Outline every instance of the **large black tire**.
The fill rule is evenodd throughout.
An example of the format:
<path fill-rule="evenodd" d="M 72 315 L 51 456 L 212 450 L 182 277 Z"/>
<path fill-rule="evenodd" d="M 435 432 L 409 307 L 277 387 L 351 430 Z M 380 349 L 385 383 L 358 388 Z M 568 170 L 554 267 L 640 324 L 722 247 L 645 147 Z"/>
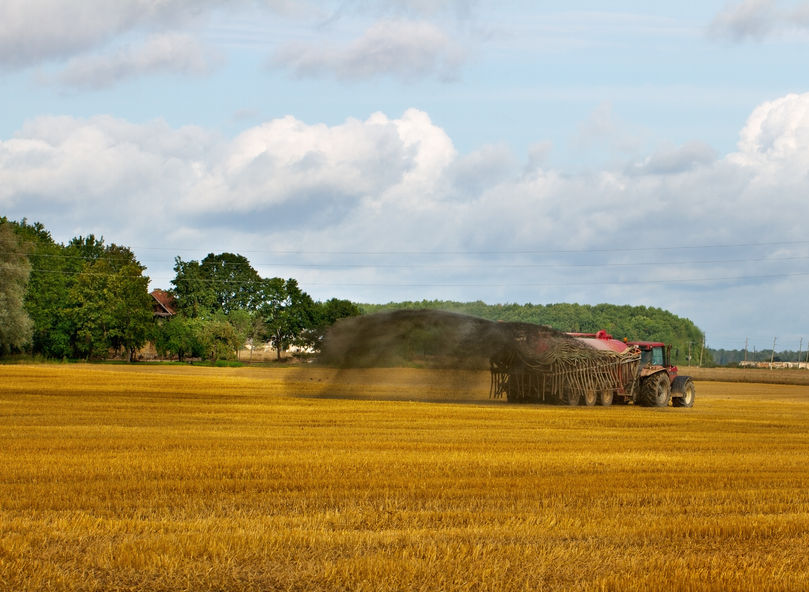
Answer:
<path fill-rule="evenodd" d="M 674 379 L 671 387 L 672 393 L 672 403 L 674 407 L 692 407 L 695 399 L 695 385 L 693 379 L 687 376 L 679 376 Z"/>
<path fill-rule="evenodd" d="M 641 405 L 651 407 L 663 407 L 667 406 L 671 398 L 671 386 L 669 378 L 665 370 L 642 379 L 638 401 Z"/>
<path fill-rule="evenodd" d="M 599 405 L 604 406 L 608 406 L 612 405 L 614 398 L 614 391 L 608 389 L 600 391 L 598 401 Z"/>

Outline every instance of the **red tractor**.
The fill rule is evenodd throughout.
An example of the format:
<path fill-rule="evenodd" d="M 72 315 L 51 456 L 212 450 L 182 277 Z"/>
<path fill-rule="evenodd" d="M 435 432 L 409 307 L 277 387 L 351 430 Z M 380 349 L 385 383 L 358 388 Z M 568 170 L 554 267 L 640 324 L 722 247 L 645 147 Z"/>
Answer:
<path fill-rule="evenodd" d="M 643 406 L 664 407 L 671 402 L 674 407 L 692 407 L 695 399 L 695 386 L 692 377 L 678 375 L 678 368 L 670 363 L 670 346 L 660 342 L 617 340 L 603 330 L 596 333 L 568 333 L 572 336 L 596 349 L 623 352 L 632 347 L 640 352 L 640 363 L 637 368 L 636 374 L 630 384 L 614 393 L 614 401 L 626 403 L 630 401 Z"/>

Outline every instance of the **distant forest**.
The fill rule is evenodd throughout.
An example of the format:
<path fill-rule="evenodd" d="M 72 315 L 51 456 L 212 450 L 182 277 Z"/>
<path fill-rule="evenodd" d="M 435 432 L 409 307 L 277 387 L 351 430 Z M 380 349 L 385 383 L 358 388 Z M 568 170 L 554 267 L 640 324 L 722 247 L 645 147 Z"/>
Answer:
<path fill-rule="evenodd" d="M 663 309 L 651 307 L 607 304 L 589 305 L 560 303 L 544 305 L 538 304 L 487 304 L 481 301 L 463 302 L 432 300 L 393 302 L 384 305 L 370 304 L 358 304 L 364 314 L 402 309 L 416 309 L 439 310 L 467 314 L 494 321 L 523 322 L 549 326 L 562 331 L 592 333 L 603 329 L 618 339 L 660 341 L 672 345 L 672 360 L 674 364 L 683 365 L 692 365 L 698 364 L 702 352 L 702 365 L 713 365 L 714 359 L 710 350 L 701 351 L 705 334 L 691 321 L 677 316 Z"/>
<path fill-rule="evenodd" d="M 809 362 L 809 354 L 806 350 L 800 351 L 788 350 L 775 352 L 771 349 L 758 350 L 752 349 L 745 350 L 741 349 L 733 350 L 718 349 L 711 351 L 715 363 L 720 366 L 735 365 L 743 361 L 766 362 Z"/>

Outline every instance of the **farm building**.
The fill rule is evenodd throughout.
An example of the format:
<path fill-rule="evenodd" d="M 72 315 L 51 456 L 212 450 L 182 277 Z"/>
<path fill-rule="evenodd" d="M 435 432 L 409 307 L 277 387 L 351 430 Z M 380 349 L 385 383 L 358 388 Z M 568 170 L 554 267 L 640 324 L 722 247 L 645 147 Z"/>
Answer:
<path fill-rule="evenodd" d="M 153 300 L 153 316 L 157 318 L 170 318 L 176 314 L 174 297 L 168 292 L 164 290 L 156 289 L 150 293 Z"/>

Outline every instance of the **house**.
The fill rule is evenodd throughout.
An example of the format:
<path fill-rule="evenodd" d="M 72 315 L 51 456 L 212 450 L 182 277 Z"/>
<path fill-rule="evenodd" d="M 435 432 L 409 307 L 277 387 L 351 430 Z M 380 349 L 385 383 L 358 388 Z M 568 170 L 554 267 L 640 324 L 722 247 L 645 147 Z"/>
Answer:
<path fill-rule="evenodd" d="M 153 316 L 156 318 L 170 318 L 176 314 L 175 305 L 175 301 L 173 295 L 165 290 L 155 289 L 150 294 L 153 300 Z"/>

